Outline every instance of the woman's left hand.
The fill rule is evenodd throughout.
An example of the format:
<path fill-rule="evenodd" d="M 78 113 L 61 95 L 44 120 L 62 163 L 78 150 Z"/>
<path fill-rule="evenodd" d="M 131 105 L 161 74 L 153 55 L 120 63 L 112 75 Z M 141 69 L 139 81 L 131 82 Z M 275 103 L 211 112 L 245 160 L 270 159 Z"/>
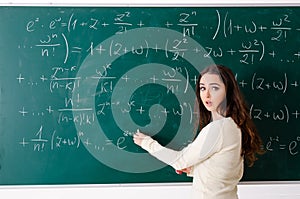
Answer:
<path fill-rule="evenodd" d="M 134 143 L 140 146 L 141 146 L 141 144 L 144 138 L 146 138 L 146 135 L 138 131 L 136 131 L 138 132 L 133 135 L 133 139 Z"/>

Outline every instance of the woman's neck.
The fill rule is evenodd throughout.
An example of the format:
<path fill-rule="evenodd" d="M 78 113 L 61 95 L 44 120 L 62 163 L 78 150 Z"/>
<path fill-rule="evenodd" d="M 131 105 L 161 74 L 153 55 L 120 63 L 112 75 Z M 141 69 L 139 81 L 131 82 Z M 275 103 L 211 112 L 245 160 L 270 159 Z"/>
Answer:
<path fill-rule="evenodd" d="M 215 112 L 211 112 L 212 116 L 212 121 L 214 121 L 219 120 L 224 118 L 224 116 L 220 115 L 218 112 L 214 111 Z"/>

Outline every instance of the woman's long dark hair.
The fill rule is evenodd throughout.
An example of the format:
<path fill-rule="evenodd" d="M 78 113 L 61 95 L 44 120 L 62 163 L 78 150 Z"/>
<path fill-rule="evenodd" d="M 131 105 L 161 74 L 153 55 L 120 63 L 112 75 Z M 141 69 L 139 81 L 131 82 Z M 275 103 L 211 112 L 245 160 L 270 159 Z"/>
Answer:
<path fill-rule="evenodd" d="M 224 66 L 220 65 L 213 65 L 204 69 L 199 76 L 197 82 L 196 89 L 196 93 L 199 109 L 199 125 L 198 130 L 200 130 L 204 127 L 211 122 L 211 112 L 207 110 L 201 100 L 200 95 L 200 81 L 203 75 L 207 73 L 219 75 L 225 86 L 226 90 L 226 98 L 219 108 L 219 114 L 225 117 L 231 117 L 239 127 L 242 133 L 242 156 L 244 156 L 246 163 L 251 167 L 257 159 L 257 154 L 263 154 L 262 141 L 250 116 L 249 108 L 248 107 L 240 90 L 234 75 L 232 71 L 228 68 Z"/>

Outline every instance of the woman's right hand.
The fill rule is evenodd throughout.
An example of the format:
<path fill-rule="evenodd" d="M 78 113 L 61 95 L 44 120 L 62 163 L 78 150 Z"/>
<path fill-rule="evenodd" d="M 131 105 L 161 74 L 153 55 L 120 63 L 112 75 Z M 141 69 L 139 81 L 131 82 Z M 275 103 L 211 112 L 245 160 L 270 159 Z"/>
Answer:
<path fill-rule="evenodd" d="M 141 144 L 144 138 L 148 137 L 147 136 L 139 131 L 138 129 L 137 131 L 133 136 L 133 140 L 136 145 L 141 146 Z"/>

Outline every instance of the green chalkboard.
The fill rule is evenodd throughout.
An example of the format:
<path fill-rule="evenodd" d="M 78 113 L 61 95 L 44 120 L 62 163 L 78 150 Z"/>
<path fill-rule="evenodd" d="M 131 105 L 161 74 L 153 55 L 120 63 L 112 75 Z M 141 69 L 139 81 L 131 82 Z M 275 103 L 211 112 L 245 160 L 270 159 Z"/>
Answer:
<path fill-rule="evenodd" d="M 263 139 L 266 152 L 252 168 L 245 168 L 244 181 L 300 181 L 300 132 L 299 128 L 300 112 L 300 68 L 300 7 L 188 7 L 184 8 L 168 7 L 0 7 L 0 181 L 1 185 L 75 184 L 145 183 L 188 182 L 192 179 L 175 173 L 173 169 L 156 160 L 133 143 L 132 134 L 138 128 L 149 133 L 166 146 L 176 149 L 182 148 L 192 140 L 195 120 L 197 113 L 194 109 L 195 95 L 194 90 L 196 77 L 205 66 L 215 63 L 227 65 L 232 69 L 249 105 L 251 115 Z"/>

